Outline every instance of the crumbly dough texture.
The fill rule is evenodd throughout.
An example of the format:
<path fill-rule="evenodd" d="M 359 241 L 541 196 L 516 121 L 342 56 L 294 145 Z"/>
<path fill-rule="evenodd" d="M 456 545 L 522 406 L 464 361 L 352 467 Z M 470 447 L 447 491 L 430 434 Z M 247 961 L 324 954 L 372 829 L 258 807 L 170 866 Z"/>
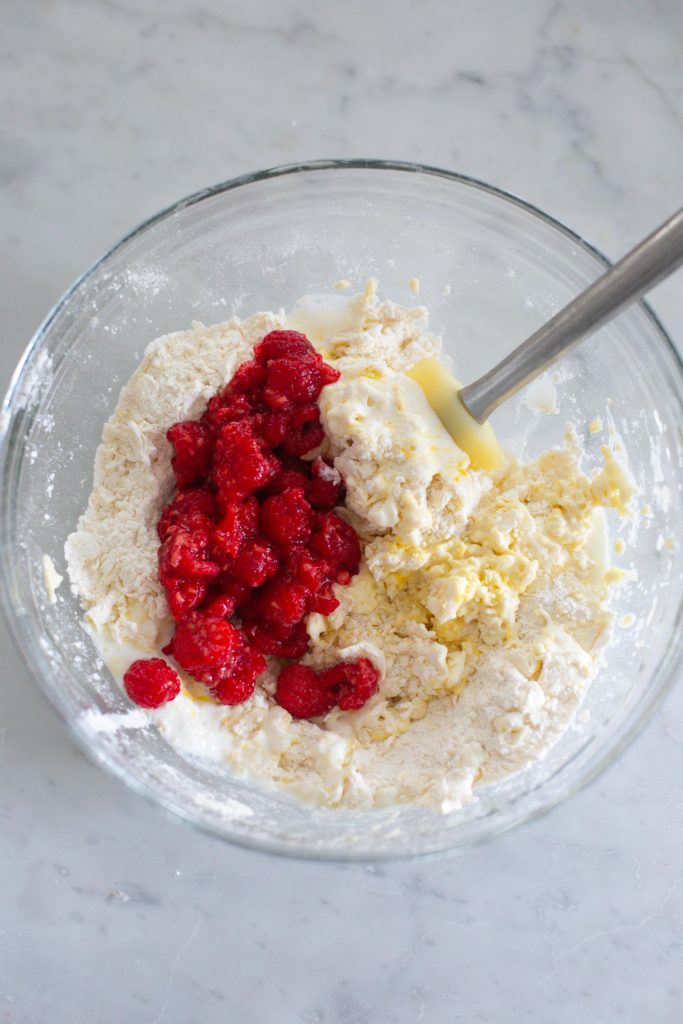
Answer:
<path fill-rule="evenodd" d="M 170 742 L 189 754 L 221 760 L 233 771 L 267 783 L 279 783 L 302 798 L 331 806 L 364 807 L 410 801 L 450 812 L 471 800 L 475 786 L 497 781 L 542 757 L 568 727 L 596 670 L 611 623 L 602 506 L 626 509 L 634 486 L 608 452 L 606 469 L 592 481 L 581 470 L 579 446 L 570 431 L 564 450 L 550 450 L 528 466 L 511 459 L 495 474 L 472 470 L 405 371 L 422 358 L 439 355 L 440 341 L 427 332 L 426 310 L 379 301 L 372 286 L 348 302 L 338 331 L 318 343 L 343 376 L 324 391 L 320 405 L 330 452 L 348 487 L 346 515 L 360 534 L 366 558 L 349 587 L 337 587 L 340 606 L 329 618 L 311 614 L 307 625 L 314 642 L 306 660 L 316 667 L 364 655 L 381 668 L 380 691 L 358 712 L 333 711 L 320 721 L 296 721 L 272 700 L 277 665 L 270 667 L 250 702 L 233 708 L 216 705 L 188 677 L 178 699 L 149 714 Z M 111 670 L 120 678 L 133 657 L 157 654 L 173 627 L 157 577 L 156 521 L 173 488 L 166 429 L 175 421 L 195 416 L 267 331 L 286 325 L 284 315 L 265 314 L 165 336 L 150 345 L 106 426 L 96 459 L 94 487 L 87 510 L 65 545 L 71 580 L 86 609 L 86 621 Z M 301 329 L 306 317 L 299 311 L 291 322 Z"/>

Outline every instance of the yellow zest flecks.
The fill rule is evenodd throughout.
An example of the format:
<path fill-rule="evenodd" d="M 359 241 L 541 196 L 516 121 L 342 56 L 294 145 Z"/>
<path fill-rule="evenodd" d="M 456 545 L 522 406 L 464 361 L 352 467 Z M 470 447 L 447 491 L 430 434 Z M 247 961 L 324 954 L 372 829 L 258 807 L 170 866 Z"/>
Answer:
<path fill-rule="evenodd" d="M 623 554 L 626 548 L 625 541 L 621 538 L 617 538 L 614 543 L 613 548 L 614 552 L 619 555 Z"/>
<path fill-rule="evenodd" d="M 589 425 L 588 430 L 590 434 L 596 434 L 601 431 L 603 427 L 603 421 L 598 417 L 593 419 Z"/>
<path fill-rule="evenodd" d="M 340 290 L 345 290 L 351 287 L 351 282 L 346 279 L 340 279 L 334 285 L 335 289 Z"/>
<path fill-rule="evenodd" d="M 420 279 L 417 277 L 412 277 L 409 281 L 409 286 L 411 290 L 414 294 L 419 295 L 420 291 Z"/>

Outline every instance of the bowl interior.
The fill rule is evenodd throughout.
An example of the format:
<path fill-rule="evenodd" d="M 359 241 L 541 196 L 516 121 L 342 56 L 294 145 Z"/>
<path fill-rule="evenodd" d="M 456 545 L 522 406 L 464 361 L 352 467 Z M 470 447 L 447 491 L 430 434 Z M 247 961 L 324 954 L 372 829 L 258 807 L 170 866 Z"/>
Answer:
<path fill-rule="evenodd" d="M 27 657 L 57 707 L 93 755 L 130 784 L 194 822 L 230 839 L 278 851 L 337 857 L 401 855 L 443 849 L 487 837 L 550 806 L 595 773 L 628 738 L 667 683 L 680 656 L 683 558 L 677 538 L 683 518 L 683 455 L 680 363 L 653 317 L 641 306 L 632 308 L 566 359 L 559 370 L 558 415 L 533 413 L 520 397 L 499 411 L 493 421 L 506 446 L 528 457 L 561 440 L 567 421 L 575 422 L 586 449 L 586 467 L 597 468 L 610 426 L 621 436 L 646 509 L 624 524 L 610 517 L 610 531 L 624 536 L 627 551 L 614 561 L 638 577 L 616 595 L 617 618 L 633 612 L 635 624 L 620 628 L 576 724 L 543 762 L 503 783 L 481 790 L 477 801 L 463 811 L 445 817 L 410 807 L 360 813 L 316 810 L 212 767 L 183 759 L 128 706 L 82 630 L 80 606 L 64 583 L 56 604 L 47 603 L 41 557 L 47 552 L 64 575 L 63 543 L 87 501 L 92 482 L 93 457 L 103 425 L 148 341 L 165 332 L 283 306 L 305 293 L 329 293 L 338 279 L 347 277 L 359 291 L 371 274 L 379 278 L 381 295 L 410 304 L 418 301 L 407 285 L 412 276 L 421 280 L 421 298 L 462 380 L 470 380 L 499 359 L 601 272 L 602 259 L 576 238 L 520 203 L 464 179 L 407 169 L 339 166 L 302 169 L 227 187 L 176 207 L 127 238 L 78 284 L 42 327 L 11 393 L 2 424 L 5 436 L 2 536 L 5 582 L 15 629 Z M 600 416 L 605 430 L 593 436 L 586 426 Z"/>

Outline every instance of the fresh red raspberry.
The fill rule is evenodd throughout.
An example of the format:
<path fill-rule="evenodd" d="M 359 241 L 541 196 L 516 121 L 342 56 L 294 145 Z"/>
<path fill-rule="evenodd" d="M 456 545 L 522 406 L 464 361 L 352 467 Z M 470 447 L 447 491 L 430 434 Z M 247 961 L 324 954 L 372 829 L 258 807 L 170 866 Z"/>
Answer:
<path fill-rule="evenodd" d="M 265 671 L 266 667 L 266 662 L 261 653 L 256 650 L 244 639 L 242 645 L 237 661 L 237 668 L 240 674 L 245 678 L 254 679 Z"/>
<path fill-rule="evenodd" d="M 210 579 L 220 574 L 220 568 L 207 558 L 207 554 L 209 535 L 212 525 L 211 521 L 200 513 L 195 513 L 180 523 L 167 529 L 165 539 L 159 549 L 159 575 L 161 582 L 165 584 L 169 578 L 194 579 Z M 191 528 L 191 532 L 184 527 L 187 523 Z"/>
<path fill-rule="evenodd" d="M 235 601 L 237 609 L 241 607 L 250 600 L 252 591 L 248 585 L 232 576 L 230 573 L 225 573 L 220 577 L 219 582 L 222 591 L 232 597 Z"/>
<path fill-rule="evenodd" d="M 219 502 L 225 507 L 250 495 L 267 484 L 279 474 L 281 464 L 276 456 L 263 452 L 253 435 L 241 439 L 227 438 L 226 433 L 243 424 L 229 424 L 221 430 L 216 445 L 216 451 L 212 471 L 212 477 L 218 491 Z"/>
<path fill-rule="evenodd" d="M 217 703 L 227 705 L 236 705 L 244 702 L 252 696 L 255 689 L 255 679 L 234 675 L 230 675 L 210 687 L 211 694 Z"/>
<path fill-rule="evenodd" d="M 246 542 L 233 563 L 232 572 L 236 578 L 252 588 L 259 587 L 277 575 L 279 567 L 279 558 L 271 544 L 263 538 L 256 538 Z"/>
<path fill-rule="evenodd" d="M 255 621 L 242 625 L 245 634 L 254 648 L 262 653 L 285 659 L 294 659 L 302 657 L 308 649 L 310 642 L 310 638 L 303 621 L 285 630 L 278 631 L 284 635 L 277 635 L 271 623 L 262 623 Z"/>
<path fill-rule="evenodd" d="M 303 404 L 315 402 L 322 389 L 322 375 L 317 365 L 293 358 L 272 359 L 268 365 L 266 382 L 263 393 L 264 401 L 272 408 L 281 408 L 291 403 Z"/>
<path fill-rule="evenodd" d="M 329 511 L 322 515 L 318 526 L 313 535 L 311 543 L 313 550 L 331 562 L 337 567 L 346 570 L 352 574 L 357 572 L 360 564 L 361 554 L 360 544 L 356 533 L 352 527 L 339 517 L 336 513 Z"/>
<path fill-rule="evenodd" d="M 322 510 L 330 510 L 340 503 L 341 499 L 343 484 L 341 476 L 337 470 L 326 462 L 321 457 L 317 457 L 312 464 L 311 470 L 312 478 L 306 493 L 308 499 L 315 508 Z"/>
<path fill-rule="evenodd" d="M 272 360 L 288 357 L 293 359 L 306 360 L 316 359 L 317 353 L 306 336 L 299 332 L 287 330 L 274 330 L 265 336 L 262 341 L 254 347 L 254 358 L 259 364 L 264 366 Z"/>
<path fill-rule="evenodd" d="M 331 614 L 339 606 L 340 602 L 334 594 L 331 583 L 325 583 L 317 590 L 310 595 L 307 605 L 307 609 L 309 613 L 315 612 L 326 616 Z"/>
<path fill-rule="evenodd" d="M 295 488 L 287 488 L 280 494 L 267 498 L 261 507 L 261 530 L 277 546 L 288 550 L 291 546 L 304 542 L 311 533 L 312 523 L 311 506 L 305 497 L 303 489 Z"/>
<path fill-rule="evenodd" d="M 282 449 L 285 454 L 298 457 L 305 455 L 319 447 L 324 439 L 324 430 L 319 419 L 305 423 L 299 427 L 290 429 L 282 444 Z"/>
<path fill-rule="evenodd" d="M 341 710 L 353 710 L 362 707 L 377 690 L 379 681 L 379 672 L 370 660 L 365 658 L 361 658 L 353 662 L 342 662 L 322 672 L 320 676 L 320 683 L 330 694 L 334 694 Z"/>
<path fill-rule="evenodd" d="M 150 659 L 140 659 L 133 662 L 124 675 L 124 685 L 129 698 L 137 704 L 146 708 L 157 708 L 174 699 L 180 691 L 180 681 L 176 672 L 160 657 Z"/>
<path fill-rule="evenodd" d="M 252 424 L 249 420 L 241 420 L 225 424 L 220 430 L 214 451 L 214 461 L 219 463 L 242 455 L 245 451 L 249 452 L 261 450 L 254 435 Z"/>
<path fill-rule="evenodd" d="M 200 580 L 169 579 L 164 585 L 169 608 L 174 619 L 179 622 L 191 611 L 198 607 L 206 597 L 208 589 L 207 583 Z"/>
<path fill-rule="evenodd" d="M 304 586 L 286 578 L 279 577 L 267 584 L 258 596 L 257 607 L 261 617 L 271 622 L 287 626 L 296 625 L 305 615 L 308 592 Z"/>
<path fill-rule="evenodd" d="M 212 453 L 213 441 L 210 431 L 199 422 L 186 421 L 177 423 L 169 428 L 166 435 L 168 440 L 174 445 L 175 453 L 172 462 L 177 488 L 185 488 L 204 480 L 208 472 Z"/>
<path fill-rule="evenodd" d="M 268 496 L 277 495 L 290 488 L 296 488 L 305 491 L 309 485 L 309 478 L 301 472 L 293 469 L 283 469 L 280 473 L 265 490 L 264 494 Z"/>
<path fill-rule="evenodd" d="M 172 644 L 172 652 L 175 659 L 186 671 L 196 679 L 210 686 L 231 675 L 234 667 L 237 653 L 240 651 L 243 641 L 240 631 L 226 620 L 208 617 L 198 612 L 193 612 L 182 622 L 177 625 Z"/>
<path fill-rule="evenodd" d="M 215 464 L 213 470 L 213 478 L 217 488 L 219 502 L 223 507 L 246 498 L 265 485 L 279 473 L 279 461 L 276 457 L 259 452 L 247 454 L 231 463 Z"/>
<path fill-rule="evenodd" d="M 334 567 L 329 562 L 301 546 L 297 546 L 286 553 L 284 563 L 286 570 L 296 582 L 301 583 L 312 593 L 319 589 L 326 581 L 334 577 Z"/>
<path fill-rule="evenodd" d="M 255 360 L 251 360 L 243 363 L 238 367 L 226 390 L 230 394 L 244 393 L 251 396 L 256 391 L 264 384 L 267 376 L 267 372 L 266 368 Z"/>
<path fill-rule="evenodd" d="M 283 409 L 269 409 L 266 411 L 255 414 L 252 418 L 252 423 L 255 435 L 263 442 L 264 446 L 274 447 L 280 444 L 285 438 L 289 429 L 289 410 Z"/>
<path fill-rule="evenodd" d="M 341 375 L 339 370 L 324 362 L 321 368 L 322 381 L 323 386 L 334 383 L 339 380 Z"/>
<path fill-rule="evenodd" d="M 198 512 L 213 520 L 217 514 L 217 507 L 214 493 L 206 488 L 194 488 L 186 490 L 178 490 L 171 502 L 164 507 L 157 528 L 160 540 L 164 540 L 169 527 L 182 522 L 184 518 Z"/>
<path fill-rule="evenodd" d="M 318 423 L 320 419 L 320 412 L 317 403 L 300 405 L 292 407 L 289 413 L 289 432 L 296 430 L 308 423 Z"/>
<path fill-rule="evenodd" d="M 237 604 L 235 597 L 227 593 L 220 593 L 216 596 L 214 596 L 201 608 L 202 613 L 210 617 L 219 618 L 229 618 L 234 614 Z"/>
<path fill-rule="evenodd" d="M 214 438 L 218 435 L 223 427 L 229 423 L 241 421 L 246 421 L 251 418 L 254 413 L 254 404 L 246 394 L 231 394 L 225 395 L 224 391 L 220 396 L 216 396 L 209 401 L 207 409 L 200 421 L 210 432 Z"/>
<path fill-rule="evenodd" d="M 319 677 L 311 668 L 301 665 L 289 665 L 280 672 L 276 685 L 275 695 L 277 702 L 295 718 L 310 718 L 324 715 L 334 706 L 335 698 L 321 683 Z"/>
<path fill-rule="evenodd" d="M 304 620 L 294 627 L 290 636 L 286 638 L 277 641 L 278 647 L 273 653 L 281 659 L 290 660 L 301 658 L 307 651 L 310 645 L 310 638 Z"/>
<path fill-rule="evenodd" d="M 259 516 L 259 506 L 258 499 L 253 496 L 243 502 L 228 504 L 224 510 L 224 515 L 216 525 L 211 536 L 212 543 L 230 558 L 235 558 L 247 540 L 253 538 L 258 530 Z"/>
<path fill-rule="evenodd" d="M 210 688 L 213 697 L 218 703 L 232 705 L 243 703 L 254 693 L 256 678 L 266 669 L 266 663 L 261 654 L 251 648 L 247 643 L 243 642 L 235 657 L 232 673 L 219 681 Z"/>

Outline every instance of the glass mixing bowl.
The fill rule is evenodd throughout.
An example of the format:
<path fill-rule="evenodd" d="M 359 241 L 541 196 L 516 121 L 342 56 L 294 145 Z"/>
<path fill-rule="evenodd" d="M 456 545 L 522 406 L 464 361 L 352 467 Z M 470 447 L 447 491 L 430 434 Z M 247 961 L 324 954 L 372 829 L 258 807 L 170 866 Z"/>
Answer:
<path fill-rule="evenodd" d="M 585 428 L 596 416 L 616 428 L 648 508 L 625 526 L 609 516 L 612 536 L 620 529 L 627 545 L 617 564 L 637 572 L 637 580 L 616 593 L 617 617 L 636 615 L 634 626 L 619 628 L 576 723 L 543 761 L 502 783 L 481 789 L 474 804 L 446 816 L 410 806 L 356 813 L 315 808 L 235 777 L 211 764 L 186 761 L 134 711 L 107 672 L 81 626 L 81 608 L 65 582 L 54 605 L 46 597 L 41 556 L 48 552 L 64 575 L 63 543 L 85 506 L 91 487 L 94 455 L 102 427 L 149 340 L 165 332 L 290 304 L 304 293 L 329 292 L 340 277 L 361 288 L 370 274 L 379 278 L 381 295 L 415 303 L 408 279 L 420 278 L 422 300 L 462 379 L 468 382 L 495 362 L 602 272 L 606 259 L 573 233 L 521 201 L 475 181 L 426 167 L 365 161 L 317 163 L 277 169 L 233 181 L 191 196 L 146 222 L 111 250 L 72 287 L 40 327 L 16 372 L 2 411 L 2 586 L 9 622 L 28 664 L 86 752 L 131 787 L 201 828 L 237 843 L 281 853 L 332 858 L 388 857 L 444 850 L 488 838 L 549 808 L 601 771 L 629 741 L 674 678 L 681 659 L 681 590 L 683 551 L 676 539 L 683 517 L 683 377 L 680 359 L 654 315 L 642 303 L 630 309 L 562 362 L 558 415 L 534 414 L 520 398 L 501 409 L 493 420 L 507 447 L 528 458 L 561 440 L 566 421 L 574 421 L 585 443 L 587 468 L 600 465 L 599 438 Z"/>

